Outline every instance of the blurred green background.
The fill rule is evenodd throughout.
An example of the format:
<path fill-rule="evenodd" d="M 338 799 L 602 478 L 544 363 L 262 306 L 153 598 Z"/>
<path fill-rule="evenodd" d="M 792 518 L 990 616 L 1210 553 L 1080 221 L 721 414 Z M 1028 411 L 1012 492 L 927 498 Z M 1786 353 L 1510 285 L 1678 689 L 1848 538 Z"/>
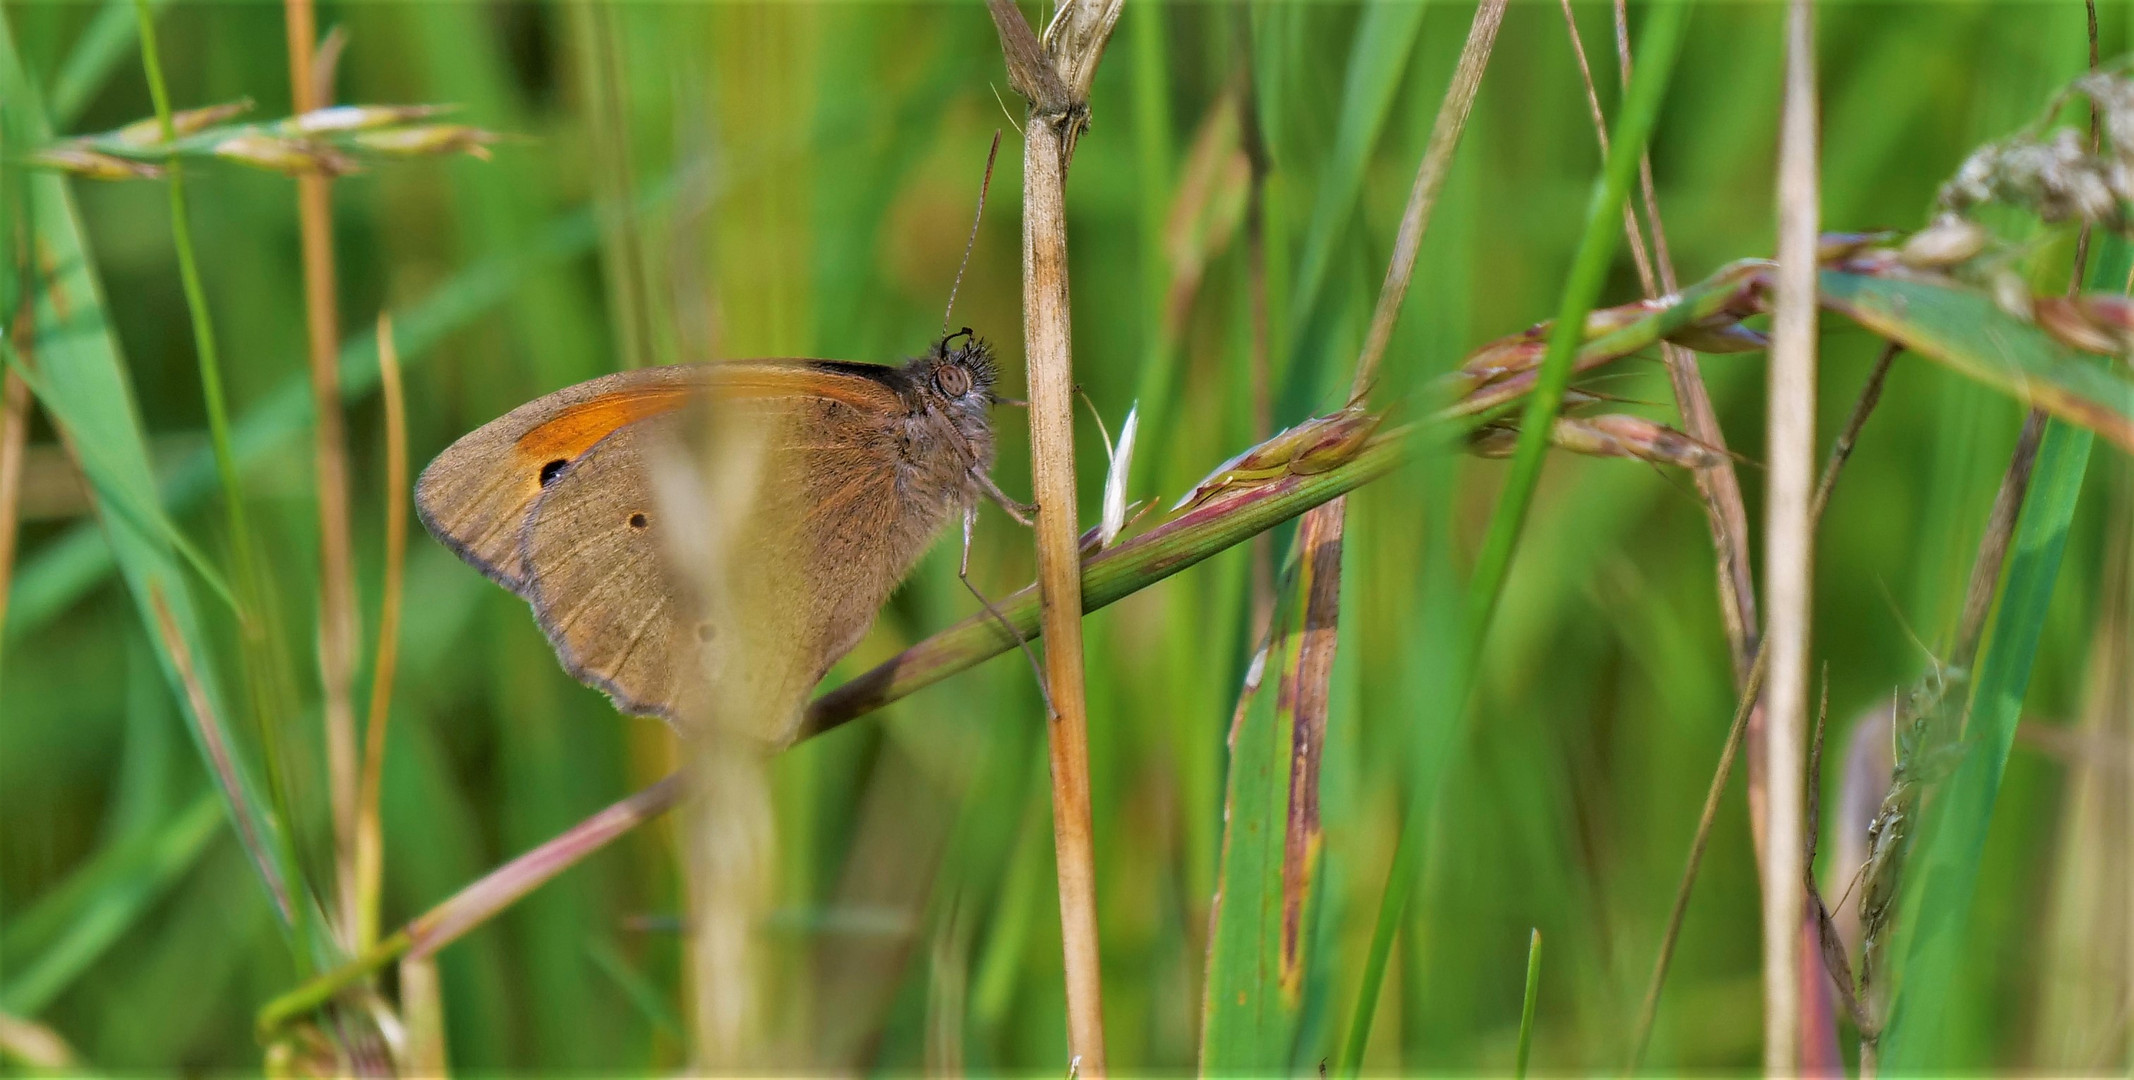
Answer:
<path fill-rule="evenodd" d="M 333 185 L 344 335 L 390 308 L 404 329 L 413 462 L 529 397 L 627 364 L 770 355 L 895 361 L 927 347 L 957 267 L 989 135 L 1006 140 L 956 317 L 999 346 L 1007 394 L 1021 393 L 1018 117 L 984 8 L 974 3 L 596 3 L 325 2 L 319 22 L 348 28 L 339 101 L 459 103 L 465 122 L 527 137 L 471 158 L 387 164 Z M 1638 463 L 1553 456 L 1481 673 L 1472 733 L 1459 739 L 1367 1056 L 1372 1069 L 1503 1070 L 1511 1062 L 1530 927 L 1547 937 L 1534 1050 L 1537 1069 L 1612 1069 L 1620 1061 L 1733 701 L 1705 521 L 1687 477 Z M 35 427 L 0 675 L 0 1005 L 62 1034 L 88 1063 L 117 1070 L 254 1068 L 253 1012 L 298 977 L 264 894 L 222 817 L 134 605 L 100 558 L 80 487 L 43 420 Z M 1171 499 L 1255 435 L 1243 233 L 1219 230 L 1173 341 L 1162 330 L 1177 259 L 1166 230 L 1195 135 L 1250 68 L 1266 149 L 1271 309 L 1276 427 L 1339 403 L 1420 152 L 1472 9 L 1433 3 L 1396 48 L 1382 133 L 1367 140 L 1312 318 L 1294 309 L 1295 273 L 1315 206 L 1338 174 L 1353 55 L 1387 49 L 1352 3 L 1134 3 L 1102 67 L 1068 186 L 1077 376 L 1112 430 L 1137 398 L 1144 408 L 1133 495 Z M 821 1067 L 1064 1071 L 1061 963 L 1039 703 L 1025 663 L 1010 655 L 789 752 L 777 762 L 779 973 L 807 1007 L 777 1022 Z M 2126 1068 L 2128 957 L 2127 655 L 2095 648 L 2126 601 L 2131 480 L 2124 456 L 2099 447 L 2044 642 L 1995 825 L 1971 930 L 1975 981 L 1953 1059 L 1983 1067 Z M 1230 715 L 1249 644 L 1250 557 L 1242 547 L 1090 618 L 1091 747 L 1107 1026 L 1114 1068 L 1192 1067 Z M 527 610 L 416 530 L 383 796 L 388 927 L 673 767 L 671 737 L 562 673 Z M 1352 498 L 1340 657 L 1324 761 L 1325 871 L 1297 1065 L 1308 1072 L 1340 1042 L 1394 841 L 1410 733 L 1447 720 L 1442 659 L 1502 463 L 1450 458 L 1417 464 Z M 1855 721 L 1946 649 L 1979 530 L 2022 414 L 2012 401 L 1906 356 L 1840 485 L 1818 548 L 1816 655 L 1828 663 L 1833 804 Z M 1399 408 L 1472 347 L 1553 313 L 1599 155 L 1560 9 L 1514 3 L 1431 229 L 1375 400 Z M 600 1072 L 679 1064 L 673 839 L 663 824 L 616 843 L 440 956 L 451 1059 L 459 1069 Z M 2087 62 L 2081 4 L 1942 2 L 1825 5 L 1821 15 L 1825 227 L 1915 227 L 1967 151 L 2026 122 Z M 1683 280 L 1771 248 L 1781 7 L 1700 4 L 1652 146 L 1660 203 Z M 192 220 L 239 423 L 303 381 L 304 325 L 293 183 L 213 162 L 191 170 Z M 202 399 L 161 185 L 75 183 L 90 247 L 159 467 L 204 452 Z M 1662 1069 L 1743 1069 L 1760 1059 L 1758 891 L 1738 780 L 1698 884 L 1648 1060 Z M 328 865 L 314 634 L 318 574 L 309 445 L 301 415 L 251 458 L 245 477 L 305 713 L 286 718 L 301 855 L 314 878 Z M 151 114 L 126 3 L 8 3 L 4 17 L 61 133 L 103 131 Z M 179 108 L 251 96 L 269 118 L 289 108 L 280 4 L 161 3 L 161 52 Z M 833 682 L 973 611 L 946 542 L 928 558 Z M 369 391 L 348 402 L 363 640 L 377 629 L 383 520 L 381 405 Z M 1763 363 L 1756 353 L 1702 359 L 1756 519 L 1760 521 Z M 1826 437 L 1849 407 L 1879 342 L 1827 317 L 1821 407 Z M 972 559 L 975 580 L 997 596 L 1030 579 L 1028 534 L 988 511 Z M 1608 9 L 1576 7 L 1605 103 L 1616 94 Z M 219 562 L 229 541 L 213 499 L 196 492 L 173 516 Z M 1599 384 L 1622 398 L 1667 403 L 1665 372 L 1638 359 Z M 1020 413 L 1002 411 L 1001 486 L 1029 491 Z M 1083 520 L 1094 520 L 1104 450 L 1082 413 Z M 204 660 L 235 684 L 236 632 L 218 610 Z M 2127 48 L 2128 9 L 2101 11 L 2106 56 Z M 1602 302 L 1639 295 L 1626 254 Z"/>

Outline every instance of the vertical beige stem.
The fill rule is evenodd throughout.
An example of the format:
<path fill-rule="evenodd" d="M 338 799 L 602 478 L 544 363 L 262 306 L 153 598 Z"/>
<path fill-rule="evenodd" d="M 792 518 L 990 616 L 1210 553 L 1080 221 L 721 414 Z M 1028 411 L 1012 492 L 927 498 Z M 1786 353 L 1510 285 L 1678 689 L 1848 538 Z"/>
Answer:
<path fill-rule="evenodd" d="M 329 178 L 309 174 L 297 179 L 310 374 L 314 412 L 314 459 L 317 490 L 321 580 L 318 642 L 335 852 L 337 909 L 345 936 L 351 941 L 360 901 L 355 859 L 358 813 L 358 757 L 352 694 L 357 633 L 350 540 L 346 446 L 338 383 L 338 321 Z M 312 68 L 318 39 L 312 0 L 284 0 L 293 112 L 306 112 L 323 106 Z"/>
<path fill-rule="evenodd" d="M 1803 915 L 1803 743 L 1808 701 L 1812 575 L 1811 508 L 1815 425 L 1818 194 L 1814 38 L 1810 0 L 1788 0 L 1786 73 L 1779 159 L 1778 275 L 1770 357 L 1766 592 L 1769 618 L 1767 644 L 1771 656 L 1764 738 L 1768 785 L 1763 907 L 1766 1072 L 1787 1076 L 1797 1071 L 1801 1006 L 1796 960 Z"/>
<path fill-rule="evenodd" d="M 29 422 L 30 394 L 28 384 L 11 367 L 0 380 L 0 431 L 0 627 L 4 627 L 14 559 L 21 481 Z"/>
<path fill-rule="evenodd" d="M 1024 298 L 1034 492 L 1038 504 L 1036 538 L 1047 682 L 1056 713 L 1048 722 L 1055 834 L 1065 962 L 1070 1054 L 1079 1060 L 1080 1076 L 1099 1077 L 1105 1072 L 1087 747 L 1086 699 L 1082 667 L 1081 591 L 1072 420 L 1073 386 L 1064 189 L 1072 116 L 1033 112 L 1025 131 Z"/>

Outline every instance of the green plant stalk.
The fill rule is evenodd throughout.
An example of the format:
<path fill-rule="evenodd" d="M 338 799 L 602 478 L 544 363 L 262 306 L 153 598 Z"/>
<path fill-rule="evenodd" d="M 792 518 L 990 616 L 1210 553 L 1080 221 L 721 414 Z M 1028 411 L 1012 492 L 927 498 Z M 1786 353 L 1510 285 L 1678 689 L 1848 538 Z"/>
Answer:
<path fill-rule="evenodd" d="M 1924 858 L 1906 903 L 1904 960 L 1892 979 L 1897 989 L 1881 1049 L 1881 1067 L 1892 1075 L 1952 1068 L 1962 1063 L 1936 1059 L 1964 963 L 1980 946 L 1965 935 L 1996 800 L 2058 576 L 2094 438 L 2090 431 L 2056 420 L 2049 423 L 2038 451 L 2031 489 L 2020 515 L 1994 620 L 1968 703 L 1964 757 L 1933 813 Z"/>
<path fill-rule="evenodd" d="M 231 449 L 230 428 L 218 350 L 191 236 L 182 162 L 172 160 L 166 177 L 175 252 L 191 324 L 211 439 L 226 506 L 240 594 L 250 596 L 253 556 L 235 456 Z M 146 77 L 165 144 L 177 141 L 169 98 L 157 50 L 153 10 L 148 0 L 134 0 Z M 249 620 L 255 613 L 243 610 L 241 617 Z"/>
<path fill-rule="evenodd" d="M 1522 1080 L 1527 1075 L 1538 995 L 1542 948 L 1542 936 L 1537 928 L 1532 931 L 1526 968 L 1525 985 L 1515 1056 L 1514 1076 Z"/>
<path fill-rule="evenodd" d="M 284 769 L 279 731 L 281 696 L 274 692 L 271 672 L 266 670 L 277 650 L 270 638 L 258 589 L 263 580 L 252 544 L 230 428 L 218 349 L 191 234 L 182 163 L 173 159 L 166 174 L 174 249 L 189 313 L 213 450 L 224 500 L 231 545 L 240 630 L 246 644 L 239 664 L 246 673 L 266 767 L 269 798 L 279 819 L 292 827 L 296 819 Z M 314 953 L 331 949 L 331 943 L 316 939 L 291 828 L 272 830 L 283 849 L 281 861 L 291 876 L 288 914 L 299 946 L 293 950 L 301 971 L 311 970 Z M 155 14 L 149 0 L 134 0 L 144 70 L 164 142 L 176 140 L 171 106 L 155 37 Z"/>
<path fill-rule="evenodd" d="M 1523 416 L 1519 441 L 1470 586 L 1461 662 L 1454 667 L 1460 683 L 1448 697 L 1459 703 L 1455 715 L 1464 717 L 1475 682 L 1472 669 L 1481 652 L 1540 473 L 1549 434 L 1562 403 L 1581 343 L 1585 316 L 1597 300 L 1619 236 L 1621 208 L 1657 118 L 1664 91 L 1672 73 L 1689 6 L 1681 1 L 1656 4 L 1640 38 L 1640 62 L 1629 85 L 1603 172 L 1588 203 L 1584 230 L 1545 354 Z M 1416 877 L 1423 840 L 1423 824 L 1439 790 L 1439 776 L 1411 776 L 1409 796 L 1368 953 L 1350 1031 L 1339 1062 L 1342 1075 L 1356 1076 L 1377 1004 L 1392 943 Z"/>

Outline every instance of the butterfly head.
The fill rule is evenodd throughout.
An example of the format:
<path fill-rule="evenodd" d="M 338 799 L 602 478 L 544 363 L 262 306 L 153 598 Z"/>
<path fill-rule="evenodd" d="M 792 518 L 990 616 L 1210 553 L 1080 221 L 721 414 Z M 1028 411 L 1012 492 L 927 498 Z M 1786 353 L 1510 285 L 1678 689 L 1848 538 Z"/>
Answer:
<path fill-rule="evenodd" d="M 998 372 L 991 348 L 984 340 L 976 338 L 968 327 L 941 338 L 926 356 L 913 366 L 926 391 L 948 403 L 983 408 L 996 400 L 992 391 Z"/>

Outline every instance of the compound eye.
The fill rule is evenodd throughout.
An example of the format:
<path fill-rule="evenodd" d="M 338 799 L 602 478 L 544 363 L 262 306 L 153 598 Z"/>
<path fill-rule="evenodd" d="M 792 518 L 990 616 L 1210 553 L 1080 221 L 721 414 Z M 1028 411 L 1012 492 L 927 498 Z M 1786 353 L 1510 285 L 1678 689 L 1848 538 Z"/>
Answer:
<path fill-rule="evenodd" d="M 947 397 L 956 398 L 963 396 L 971 389 L 970 373 L 962 366 L 950 364 L 937 367 L 934 378 L 938 390 Z"/>

